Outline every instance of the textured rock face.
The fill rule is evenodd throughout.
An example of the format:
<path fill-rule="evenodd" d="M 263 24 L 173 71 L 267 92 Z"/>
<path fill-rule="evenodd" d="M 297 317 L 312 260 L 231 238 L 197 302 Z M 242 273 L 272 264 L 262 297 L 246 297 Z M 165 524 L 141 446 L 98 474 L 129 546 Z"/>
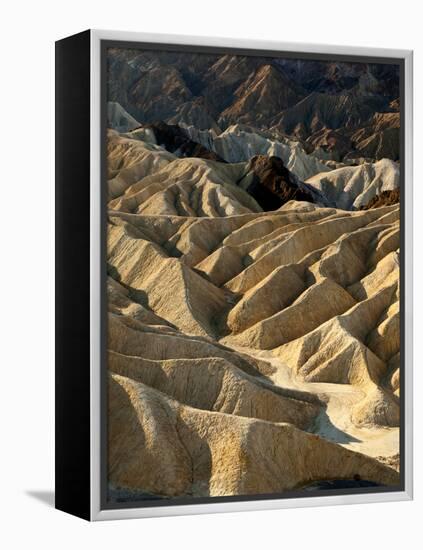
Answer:
<path fill-rule="evenodd" d="M 325 128 L 335 129 L 342 128 L 349 130 L 358 126 L 368 120 L 374 112 L 371 106 L 364 100 L 348 94 L 329 95 L 324 93 L 313 92 L 289 109 L 286 109 L 281 115 L 279 119 L 274 121 L 275 126 L 284 133 L 295 136 L 301 139 L 305 139 L 312 134 Z"/>
<path fill-rule="evenodd" d="M 112 209 L 133 213 L 213 216 L 275 210 L 291 200 L 301 200 L 324 205 L 329 204 L 324 194 L 315 186 L 303 182 L 290 171 L 278 156 L 255 155 L 248 163 L 226 163 L 216 154 L 189 139 L 184 129 L 162 123 L 144 126 L 121 137 L 112 133 L 109 140 L 110 167 L 114 166 L 116 156 L 126 148 L 125 161 L 121 168 L 112 171 L 113 176 L 109 186 L 111 197 L 115 199 L 109 204 Z M 140 165 L 152 166 L 149 175 L 142 178 L 147 172 Z M 138 158 L 148 158 L 148 163 L 139 163 Z M 118 199 L 115 194 L 125 190 Z M 164 151 L 172 151 L 171 155 Z"/>
<path fill-rule="evenodd" d="M 218 120 L 221 126 L 225 128 L 235 123 L 246 124 L 254 123 L 254 126 L 261 127 L 268 125 L 268 121 L 272 120 L 280 112 L 296 103 L 302 91 L 282 73 L 271 65 L 263 65 L 244 82 L 243 82 L 235 92 L 235 100 L 233 104 L 222 112 Z"/>
<path fill-rule="evenodd" d="M 244 164 L 228 164 L 200 158 L 180 158 L 155 144 L 111 134 L 108 144 L 109 162 L 109 195 L 113 200 L 109 204 L 110 208 L 121 212 L 157 215 L 163 214 L 201 216 L 222 216 L 262 211 L 260 207 L 251 195 L 236 184 L 245 172 Z M 155 133 L 150 127 L 142 132 L 149 132 L 149 139 L 156 142 Z"/>
<path fill-rule="evenodd" d="M 366 205 L 362 207 L 364 209 L 375 208 L 383 206 L 392 205 L 398 203 L 400 199 L 400 191 L 399 187 L 392 190 L 383 191 L 371 199 Z"/>
<path fill-rule="evenodd" d="M 348 166 L 340 168 L 324 174 L 318 174 L 305 181 L 324 195 L 329 203 L 339 208 L 348 209 L 358 209 L 366 205 L 376 196 L 385 191 L 393 191 L 399 188 L 400 180 L 400 168 L 398 164 L 387 159 L 384 159 L 375 163 L 365 163 L 358 166 Z"/>
<path fill-rule="evenodd" d="M 123 109 L 119 103 L 113 102 L 108 102 L 107 109 L 107 121 L 108 127 L 121 132 L 126 132 L 134 129 L 138 127 L 139 123 L 128 113 Z"/>
<path fill-rule="evenodd" d="M 192 140 L 201 143 L 208 149 L 214 152 L 228 162 L 234 163 L 242 161 L 249 161 L 253 156 L 260 155 L 274 156 L 279 157 L 291 172 L 300 179 L 304 180 L 316 174 L 330 171 L 330 168 L 320 161 L 314 156 L 307 153 L 299 143 L 276 137 L 270 132 L 259 132 L 245 126 L 235 125 L 229 127 L 225 132 L 218 134 L 212 131 L 201 131 L 192 127 L 185 128 Z"/>
<path fill-rule="evenodd" d="M 389 466 L 398 452 L 399 398 L 399 208 L 397 204 L 352 212 L 313 203 L 300 182 L 277 157 L 257 156 L 248 163 L 233 164 L 196 158 L 179 158 L 163 147 L 175 148 L 179 133 L 161 136 L 154 124 L 124 135 L 109 133 L 110 202 L 108 239 L 109 307 L 109 478 L 111 486 L 125 492 L 170 497 L 270 493 L 298 489 L 326 479 L 350 480 L 358 478 L 377 484 L 397 485 L 398 472 Z M 280 209 L 264 212 L 254 198 L 253 181 L 283 203 Z"/>
<path fill-rule="evenodd" d="M 177 108 L 175 114 L 168 119 L 169 124 L 174 124 L 184 126 L 194 125 L 200 130 L 205 130 L 210 129 L 219 132 L 220 130 L 219 126 L 210 114 L 211 106 L 203 97 L 197 97 L 184 103 Z"/>
<path fill-rule="evenodd" d="M 192 99 L 192 94 L 179 72 L 173 66 L 161 66 L 142 72 L 141 76 L 131 88 L 129 92 L 129 98 L 132 109 L 136 116 L 140 118 L 142 122 L 152 122 L 165 119 L 173 115 L 180 105 Z"/>
<path fill-rule="evenodd" d="M 308 61 L 293 59 L 278 59 L 276 62 L 283 67 L 286 72 L 307 91 L 314 91 L 332 94 L 340 93 L 345 89 L 360 95 L 378 95 L 382 97 L 398 97 L 399 87 L 399 67 L 374 64 L 347 63 L 315 61 Z"/>
<path fill-rule="evenodd" d="M 385 157 L 398 161 L 399 146 L 399 68 L 391 66 L 287 60 L 247 56 L 219 55 L 111 49 L 109 53 L 108 72 L 108 93 L 110 101 L 119 103 L 124 110 L 142 124 L 163 121 L 173 125 L 192 126 L 199 130 L 212 130 L 217 134 L 234 124 L 245 124 L 260 131 L 270 129 L 297 140 L 308 141 L 308 146 L 318 150 L 329 149 L 332 160 L 353 159 L 361 157 L 377 160 Z M 315 133 L 336 132 L 336 140 L 331 139 L 328 148 Z M 257 150 L 250 155 L 265 153 Z"/>
<path fill-rule="evenodd" d="M 266 422 L 240 416 L 209 412 L 185 406 L 148 387 L 129 378 L 113 374 L 111 378 L 109 403 L 112 411 L 109 434 L 109 473 L 112 484 L 168 496 L 197 495 L 216 496 L 281 492 L 302 487 L 317 478 L 353 478 L 358 472 L 367 479 L 390 485 L 397 483 L 397 473 L 375 460 L 350 451 L 297 429 L 290 424 Z"/>
<path fill-rule="evenodd" d="M 169 125 L 163 122 L 146 125 L 146 129 L 150 129 L 154 133 L 155 139 L 157 144 L 165 148 L 166 150 L 175 154 L 179 157 L 191 157 L 202 158 L 211 160 L 224 161 L 216 153 L 207 149 L 202 145 L 191 140 L 184 129 L 176 125 Z"/>
<path fill-rule="evenodd" d="M 352 143 L 350 138 L 345 136 L 340 132 L 327 128 L 323 128 L 307 138 L 306 142 L 315 153 L 312 155 L 323 160 L 330 160 L 341 161 L 352 148 Z"/>
<path fill-rule="evenodd" d="M 262 155 L 252 157 L 247 167 L 247 174 L 239 183 L 252 196 L 265 211 L 274 210 L 291 200 L 302 200 L 312 202 L 317 202 L 319 198 L 324 199 L 315 192 L 313 188 L 309 188 L 295 177 L 284 165 L 282 160 L 278 157 L 273 156 L 269 157 Z"/>
<path fill-rule="evenodd" d="M 378 113 L 374 115 L 367 125 L 353 133 L 351 137 L 354 146 L 354 150 L 345 155 L 344 159 L 352 159 L 361 157 L 377 159 L 388 158 L 395 161 L 399 160 L 400 146 L 400 116 L 399 112 L 393 112 L 391 113 Z"/>

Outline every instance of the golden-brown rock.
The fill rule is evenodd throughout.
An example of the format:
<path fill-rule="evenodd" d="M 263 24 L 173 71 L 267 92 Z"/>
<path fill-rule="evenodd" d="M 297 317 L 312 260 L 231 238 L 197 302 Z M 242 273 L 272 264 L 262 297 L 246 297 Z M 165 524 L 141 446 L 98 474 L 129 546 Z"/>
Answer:
<path fill-rule="evenodd" d="M 165 496 L 264 494 L 300 488 L 316 480 L 359 478 L 390 486 L 398 483 L 398 473 L 382 463 L 399 452 L 398 428 L 400 419 L 399 204 L 352 212 L 301 201 L 289 201 L 276 211 L 264 212 L 238 183 L 245 173 L 246 163 L 230 164 L 195 158 L 179 158 L 159 147 L 143 128 L 123 136 L 111 132 L 109 147 L 110 203 L 107 253 L 109 308 L 108 335 L 110 383 L 109 418 L 109 478 L 113 487 Z"/>

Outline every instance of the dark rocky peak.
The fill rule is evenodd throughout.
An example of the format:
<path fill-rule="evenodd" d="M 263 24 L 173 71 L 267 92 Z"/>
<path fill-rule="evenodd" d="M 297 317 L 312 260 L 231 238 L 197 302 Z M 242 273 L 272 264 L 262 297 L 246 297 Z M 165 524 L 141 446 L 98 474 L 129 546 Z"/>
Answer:
<path fill-rule="evenodd" d="M 176 125 L 170 125 L 162 121 L 152 123 L 144 126 L 150 129 L 154 132 L 157 143 L 168 151 L 174 153 L 180 157 L 194 157 L 224 162 L 217 154 L 207 149 L 202 145 L 190 139 L 186 130 Z"/>
<path fill-rule="evenodd" d="M 258 155 L 251 158 L 247 166 L 246 175 L 243 179 L 245 188 L 255 199 L 265 211 L 271 211 L 277 209 L 290 200 L 305 201 L 316 203 L 324 203 L 324 198 L 309 186 L 300 180 L 288 170 L 281 159 L 275 156 Z M 238 183 L 242 185 L 242 181 Z"/>

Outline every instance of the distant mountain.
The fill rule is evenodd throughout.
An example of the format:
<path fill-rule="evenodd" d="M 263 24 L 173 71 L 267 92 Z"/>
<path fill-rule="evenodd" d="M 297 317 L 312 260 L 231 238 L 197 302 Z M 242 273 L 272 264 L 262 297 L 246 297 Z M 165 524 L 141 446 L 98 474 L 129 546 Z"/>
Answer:
<path fill-rule="evenodd" d="M 282 112 L 279 118 L 274 119 L 274 125 L 281 132 L 304 140 L 316 132 L 326 128 L 333 129 L 341 129 L 342 133 L 351 129 L 359 127 L 371 118 L 376 110 L 383 104 L 383 100 L 379 98 L 365 98 L 346 93 L 332 95 L 319 92 L 313 92 L 292 107 Z"/>
<path fill-rule="evenodd" d="M 235 123 L 252 125 L 258 128 L 264 128 L 269 126 L 272 119 L 280 112 L 295 104 L 302 93 L 300 89 L 275 67 L 269 64 L 262 66 L 237 88 L 234 94 L 234 102 L 222 112 L 218 120 L 219 124 L 224 128 Z"/>
<path fill-rule="evenodd" d="M 308 92 L 319 92 L 331 94 L 338 94 L 346 91 L 363 96 L 378 96 L 393 99 L 399 95 L 399 66 L 386 64 L 375 64 L 325 61 L 292 59 L 277 59 L 273 62 L 283 69 L 288 76 Z"/>
<path fill-rule="evenodd" d="M 377 160 L 385 156 L 394 160 L 399 159 L 399 68 L 395 65 L 386 65 L 295 60 L 250 56 L 198 54 L 177 52 L 110 49 L 108 59 L 108 101 L 119 103 L 126 112 L 142 124 L 163 121 L 173 125 L 192 126 L 199 130 L 212 130 L 218 134 L 234 124 L 245 124 L 259 131 L 271 129 L 280 135 L 306 143 L 310 153 L 314 149 L 322 150 L 322 144 L 315 135 L 330 130 L 336 132 L 337 139 L 330 141 L 331 158 L 337 161 L 362 157 Z M 381 129 L 381 117 L 386 119 Z"/>
<path fill-rule="evenodd" d="M 352 150 L 353 145 L 351 139 L 340 131 L 327 128 L 323 128 L 310 135 L 304 143 L 305 148 L 313 150 L 313 156 L 320 159 L 340 161 Z"/>
<path fill-rule="evenodd" d="M 210 129 L 219 132 L 220 129 L 217 123 L 210 114 L 210 106 L 205 98 L 201 97 L 197 97 L 180 105 L 177 109 L 174 116 L 168 118 L 167 123 L 174 125 L 195 125 L 196 128 L 201 129 Z"/>
<path fill-rule="evenodd" d="M 204 75 L 200 92 L 209 102 L 212 107 L 214 116 L 218 118 L 220 113 L 230 106 L 236 99 L 236 92 L 261 66 L 269 61 L 263 58 L 229 55 L 215 56 L 215 62 Z"/>
<path fill-rule="evenodd" d="M 136 128 L 140 125 L 138 121 L 127 112 L 123 108 L 119 103 L 115 102 L 108 102 L 107 107 L 107 123 L 109 128 L 112 128 L 120 132 L 126 132 L 132 130 Z"/>
<path fill-rule="evenodd" d="M 174 67 L 168 66 L 160 66 L 147 71 L 142 72 L 139 79 L 134 83 L 129 92 L 129 99 L 131 108 L 135 115 L 143 122 L 151 122 L 166 119 L 175 114 L 179 106 L 194 97 L 179 72 Z"/>
<path fill-rule="evenodd" d="M 361 157 L 376 159 L 389 158 L 393 160 L 399 160 L 400 146 L 400 116 L 399 112 L 394 112 L 390 113 L 376 113 L 366 125 L 353 133 L 350 137 L 354 144 L 354 150 L 345 155 L 345 159 L 351 159 Z"/>

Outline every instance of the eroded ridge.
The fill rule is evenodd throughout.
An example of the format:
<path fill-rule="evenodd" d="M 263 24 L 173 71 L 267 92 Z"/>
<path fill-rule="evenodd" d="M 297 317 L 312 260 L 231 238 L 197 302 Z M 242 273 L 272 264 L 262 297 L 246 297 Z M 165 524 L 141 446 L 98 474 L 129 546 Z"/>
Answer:
<path fill-rule="evenodd" d="M 109 173 L 108 284 L 109 306 L 109 473 L 111 486 L 168 497 L 272 493 L 301 488 L 317 480 L 359 478 L 391 486 L 399 482 L 398 472 L 384 463 L 398 452 L 400 319 L 399 312 L 399 204 L 353 211 L 307 202 L 289 201 L 277 210 L 265 212 L 240 184 L 248 163 L 229 164 L 207 159 L 179 158 L 148 140 L 148 134 L 134 139 L 113 132 L 109 139 Z"/>

